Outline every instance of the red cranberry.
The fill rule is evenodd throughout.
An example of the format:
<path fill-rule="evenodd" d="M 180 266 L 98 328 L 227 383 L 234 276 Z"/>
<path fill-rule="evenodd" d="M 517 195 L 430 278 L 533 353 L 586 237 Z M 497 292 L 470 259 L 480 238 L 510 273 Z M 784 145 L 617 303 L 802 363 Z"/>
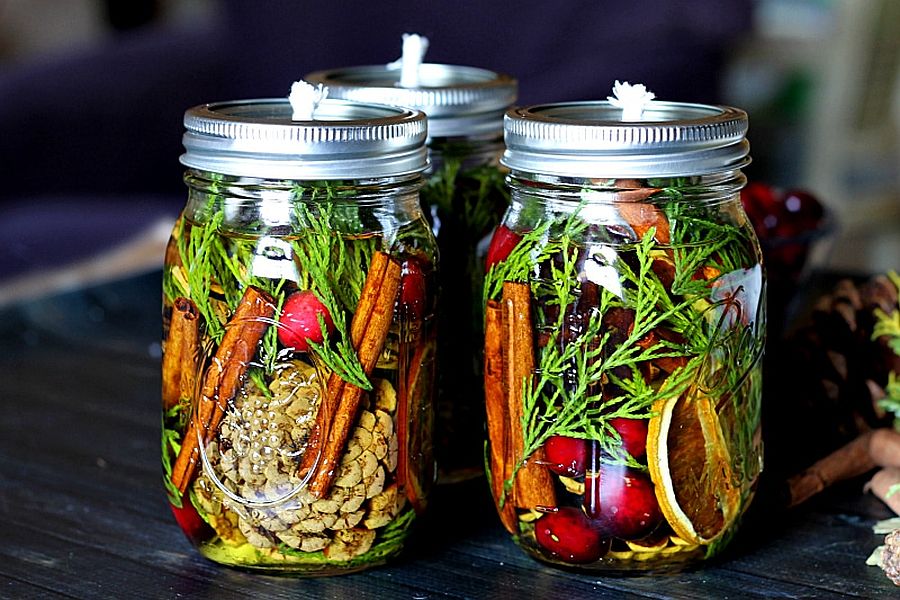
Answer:
<path fill-rule="evenodd" d="M 171 510 L 177 522 L 188 539 L 195 544 L 212 537 L 214 533 L 212 529 L 199 515 L 186 494 L 180 508 L 170 504 Z"/>
<path fill-rule="evenodd" d="M 283 346 L 292 348 L 298 352 L 306 352 L 309 347 L 309 342 L 321 343 L 326 335 L 330 335 L 334 330 L 334 324 L 331 316 L 324 304 L 309 289 L 291 294 L 285 301 L 279 322 L 282 326 L 278 328 L 278 338 Z M 318 315 L 322 315 L 326 326 L 326 332 L 322 332 L 318 319 Z"/>
<path fill-rule="evenodd" d="M 622 448 L 636 460 L 646 454 L 646 443 L 648 431 L 648 422 L 644 420 L 619 417 L 610 420 L 610 425 L 618 432 L 622 439 Z"/>
<path fill-rule="evenodd" d="M 750 182 L 741 192 L 741 199 L 745 210 L 757 234 L 761 237 L 768 237 L 769 233 L 774 230 L 783 211 L 781 196 L 772 186 L 759 182 Z"/>
<path fill-rule="evenodd" d="M 572 477 L 584 476 L 588 457 L 589 444 L 586 440 L 561 436 L 552 436 L 545 442 L 544 451 L 547 468 L 557 474 Z"/>
<path fill-rule="evenodd" d="M 412 319 L 421 320 L 425 312 L 426 294 L 426 278 L 420 263 L 414 259 L 408 259 L 402 264 L 401 286 L 399 300 L 401 310 Z"/>
<path fill-rule="evenodd" d="M 500 225 L 495 230 L 489 247 L 486 255 L 485 270 L 489 270 L 494 265 L 506 259 L 521 239 L 520 235 L 514 232 L 504 225 Z"/>
<path fill-rule="evenodd" d="M 594 562 L 603 556 L 609 548 L 610 539 L 606 539 L 592 526 L 590 521 L 581 510 L 575 507 L 563 507 L 554 512 L 545 514 L 535 522 L 535 535 L 537 543 L 552 557 L 567 562 L 580 564 Z"/>
<path fill-rule="evenodd" d="M 595 527 L 605 535 L 625 539 L 639 539 L 651 533 L 662 521 L 662 517 L 650 478 L 643 473 L 624 466 L 603 464 L 598 473 L 585 477 L 584 507 L 587 514 L 593 521 Z"/>
<path fill-rule="evenodd" d="M 816 197 L 806 190 L 795 189 L 787 191 L 784 195 L 782 203 L 784 214 L 776 233 L 782 237 L 794 237 L 804 232 L 816 229 L 819 225 L 824 215 L 824 209 Z"/>

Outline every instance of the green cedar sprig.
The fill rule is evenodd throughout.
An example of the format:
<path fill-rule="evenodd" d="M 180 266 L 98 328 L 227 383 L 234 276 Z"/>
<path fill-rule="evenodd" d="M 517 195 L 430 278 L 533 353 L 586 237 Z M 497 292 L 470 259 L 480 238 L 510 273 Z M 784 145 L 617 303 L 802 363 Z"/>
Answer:
<path fill-rule="evenodd" d="M 218 211 L 202 226 L 195 225 L 187 226 L 185 218 L 181 220 L 177 244 L 188 287 L 184 287 L 173 277 L 174 283 L 179 289 L 179 293 L 193 301 L 203 318 L 207 334 L 218 344 L 224 335 L 224 327 L 210 301 L 210 291 L 213 279 L 219 280 L 210 273 L 213 264 L 222 262 L 221 240 L 219 240 L 219 229 L 224 219 L 224 212 Z M 230 263 L 225 256 L 225 263 Z"/>
<path fill-rule="evenodd" d="M 444 146 L 440 150 L 440 167 L 428 180 L 421 193 L 423 204 L 435 207 L 441 220 L 452 219 L 460 225 L 454 230 L 467 234 L 476 242 L 498 224 L 499 218 L 508 203 L 509 196 L 503 172 L 494 164 L 490 163 L 467 167 L 463 165 L 471 153 L 471 147 L 465 146 L 457 147 Z"/>
<path fill-rule="evenodd" d="M 169 502 L 177 508 L 181 508 L 182 504 L 180 491 L 172 484 L 171 479 L 173 465 L 172 457 L 177 456 L 181 448 L 181 435 L 180 430 L 184 426 L 180 426 L 178 430 L 168 428 L 166 424 L 181 420 L 182 406 L 177 404 L 163 414 L 162 419 L 161 455 L 164 474 L 163 481 Z"/>
<path fill-rule="evenodd" d="M 887 340 L 888 345 L 896 355 L 900 355 L 900 302 L 896 308 L 890 315 L 878 307 L 874 312 L 876 320 L 871 338 L 874 340 L 884 336 Z M 900 374 L 891 370 L 885 390 L 887 396 L 879 402 L 879 406 L 895 415 L 895 427 L 900 429 Z M 900 292 L 900 275 L 891 270 L 887 275 L 895 288 Z"/>
<path fill-rule="evenodd" d="M 347 321 L 347 310 L 338 299 L 336 291 L 341 285 L 346 285 L 344 275 L 351 276 L 361 270 L 363 280 L 366 272 L 357 266 L 347 271 L 347 241 L 332 228 L 329 218 L 331 208 L 327 202 L 317 204 L 318 214 L 314 214 L 306 203 L 300 202 L 296 204 L 297 218 L 307 225 L 300 237 L 291 244 L 301 271 L 307 272 L 311 283 L 310 288 L 326 308 L 334 321 L 336 335 L 334 340 L 327 338 L 320 343 L 310 341 L 310 349 L 330 370 L 336 373 L 344 380 L 365 390 L 372 390 L 372 385 L 365 373 L 352 344 Z M 324 318 L 319 314 L 319 326 L 325 331 Z"/>
<path fill-rule="evenodd" d="M 635 249 L 640 269 L 635 273 L 624 260 L 618 259 L 615 266 L 625 284 L 633 284 L 626 289 L 626 299 L 619 298 L 605 288 L 600 289 L 600 306 L 591 312 L 586 329 L 572 341 L 560 345 L 558 337 L 562 329 L 564 308 L 575 300 L 571 283 L 558 285 L 554 294 L 544 302 L 561 306 L 551 337 L 540 353 L 537 379 L 526 383 L 523 407 L 523 427 L 526 457 L 544 444 L 549 437 L 557 435 L 601 441 L 610 456 L 628 462 L 616 443 L 618 436 L 608 422 L 615 417 L 648 418 L 652 406 L 658 399 L 684 391 L 693 377 L 686 367 L 672 374 L 662 388 L 655 390 L 645 382 L 637 367 L 641 363 L 664 357 L 685 356 L 684 351 L 663 340 L 645 348 L 638 344 L 648 333 L 665 322 L 676 312 L 685 310 L 691 302 L 685 300 L 667 309 L 659 309 L 661 283 L 651 269 L 654 231 L 650 230 Z M 635 311 L 634 326 L 625 341 L 610 348 L 610 333 L 603 331 L 602 318 L 612 307 L 632 306 Z M 577 282 L 577 263 L 565 256 L 574 257 L 578 249 L 569 247 L 563 254 L 562 269 L 551 268 L 551 280 Z M 589 391 L 606 380 L 617 384 L 626 392 L 612 403 Z M 632 374 L 630 379 L 619 379 L 613 372 L 620 367 L 627 367 Z M 567 375 L 575 384 L 564 385 Z"/>
<path fill-rule="evenodd" d="M 570 215 L 563 219 L 547 219 L 538 222 L 534 228 L 524 234 L 519 242 L 505 259 L 493 265 L 485 275 L 483 290 L 483 306 L 489 300 L 501 297 L 503 282 L 530 282 L 535 275 L 536 266 L 549 260 L 555 255 L 567 256 L 572 250 L 571 245 L 572 240 L 579 238 L 588 226 L 586 222 L 578 217 L 584 202 L 575 208 Z M 555 279 L 552 285 L 569 285 L 564 282 L 557 283 Z"/>
<path fill-rule="evenodd" d="M 759 414 L 758 363 L 762 347 L 759 329 L 765 323 L 725 324 L 729 299 L 711 300 L 717 279 L 694 278 L 700 267 L 713 267 L 724 273 L 749 268 L 758 262 L 751 239 L 739 226 L 718 222 L 717 207 L 701 210 L 695 205 L 676 201 L 683 196 L 676 190 L 664 190 L 662 207 L 670 220 L 672 246 L 657 246 L 652 229 L 636 245 L 617 248 L 619 257 L 613 265 L 622 286 L 621 297 L 601 287 L 600 304 L 588 317 L 587 327 L 574 339 L 559 343 L 567 307 L 576 302 L 578 236 L 565 237 L 565 231 L 581 233 L 585 225 L 577 220 L 577 212 L 560 227 L 560 221 L 543 221 L 525 235 L 506 260 L 494 266 L 485 278 L 484 301 L 501 295 L 503 281 L 530 281 L 538 320 L 546 316 L 545 306 L 557 305 L 555 322 L 540 325 L 549 338 L 540 350 L 534 376 L 523 384 L 523 429 L 526 457 L 554 435 L 597 440 L 610 460 L 644 468 L 622 450 L 620 436 L 609 423 L 614 417 L 649 418 L 657 401 L 687 394 L 699 378 L 717 376 L 718 385 L 705 393 L 716 393 L 732 405 L 720 408 L 730 414 L 735 427 L 730 432 L 732 448 L 752 462 Z M 603 331 L 602 316 L 615 306 L 635 310 L 635 322 L 626 340 L 611 348 L 609 334 Z M 663 357 L 686 357 L 687 364 L 652 385 L 645 380 L 637 365 Z M 652 269 L 654 259 L 668 253 L 676 266 L 676 284 L 667 288 Z M 636 342 L 661 325 L 685 337 L 683 345 L 661 340 L 647 349 Z M 603 382 L 614 384 L 622 392 L 611 400 L 589 392 Z M 739 469 L 750 481 L 759 465 L 748 464 Z M 538 265 L 544 260 L 550 276 L 540 279 Z"/>

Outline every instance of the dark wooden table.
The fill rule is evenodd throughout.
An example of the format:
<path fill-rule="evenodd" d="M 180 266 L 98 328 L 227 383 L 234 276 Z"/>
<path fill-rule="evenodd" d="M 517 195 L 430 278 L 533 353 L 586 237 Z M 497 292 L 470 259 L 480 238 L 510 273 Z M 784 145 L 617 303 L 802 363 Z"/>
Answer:
<path fill-rule="evenodd" d="M 570 573 L 545 567 L 521 554 L 498 524 L 482 480 L 435 490 L 429 514 L 406 557 L 390 566 L 343 577 L 304 579 L 268 576 L 221 567 L 200 557 L 181 534 L 166 505 L 159 461 L 159 274 L 152 274 L 22 304 L 0 312 L 0 597 L 7 598 L 335 598 L 619 598 L 890 597 L 900 592 L 877 568 L 865 566 L 865 559 L 882 539 L 870 530 L 875 521 L 890 516 L 886 508 L 873 497 L 861 494 L 859 481 L 832 490 L 795 512 L 781 513 L 761 501 L 726 556 L 701 570 L 673 575 L 625 577 Z"/>

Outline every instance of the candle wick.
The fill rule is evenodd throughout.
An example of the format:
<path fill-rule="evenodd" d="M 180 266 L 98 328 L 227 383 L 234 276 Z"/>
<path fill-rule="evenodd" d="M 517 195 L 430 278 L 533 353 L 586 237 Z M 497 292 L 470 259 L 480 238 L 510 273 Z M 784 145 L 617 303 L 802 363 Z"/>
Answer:
<path fill-rule="evenodd" d="M 292 108 L 292 121 L 309 121 L 314 119 L 314 115 L 318 105 L 328 96 L 328 88 L 321 83 L 316 86 L 302 80 L 292 83 L 289 99 L 290 104 Z"/>
<path fill-rule="evenodd" d="M 613 89 L 614 96 L 608 96 L 607 99 L 611 105 L 622 109 L 622 121 L 638 121 L 642 120 L 642 114 L 645 108 L 651 104 L 655 98 L 655 94 L 651 92 L 642 84 L 638 84 L 632 85 L 627 82 L 621 82 L 616 79 Z"/>
<path fill-rule="evenodd" d="M 399 87 L 410 88 L 419 86 L 419 70 L 429 45 L 429 41 L 427 37 L 417 34 L 412 34 L 404 33 L 402 36 L 402 53 L 399 59 L 388 64 L 388 68 L 394 69 L 399 68 L 401 71 L 399 83 Z"/>

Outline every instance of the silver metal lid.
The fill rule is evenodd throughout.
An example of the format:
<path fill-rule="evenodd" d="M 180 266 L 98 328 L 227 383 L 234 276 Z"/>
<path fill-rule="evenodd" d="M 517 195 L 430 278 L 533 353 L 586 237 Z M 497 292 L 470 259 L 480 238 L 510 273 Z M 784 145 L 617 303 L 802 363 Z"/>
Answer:
<path fill-rule="evenodd" d="M 419 67 L 419 87 L 405 88 L 399 86 L 401 70 L 399 66 L 380 65 L 360 66 L 314 72 L 303 78 L 313 84 L 322 83 L 328 87 L 330 97 L 408 107 L 423 111 L 428 115 L 430 137 L 473 136 L 501 132 L 503 113 L 514 103 L 517 93 L 517 81 L 510 76 L 479 68 L 453 65 L 425 63 Z"/>
<path fill-rule="evenodd" d="M 180 162 L 189 167 L 230 175 L 280 179 L 353 179 L 396 176 L 423 171 L 428 166 L 426 145 L 427 127 L 424 113 L 410 109 L 327 99 L 319 104 L 313 121 L 291 121 L 292 109 L 288 99 L 256 99 L 205 104 L 189 109 L 185 114 L 183 144 L 186 150 Z"/>
<path fill-rule="evenodd" d="M 506 150 L 501 160 L 509 169 L 562 176 L 601 178 L 638 178 L 701 175 L 741 168 L 749 163 L 749 145 L 745 137 L 749 122 L 745 112 L 732 107 L 654 101 L 644 109 L 641 121 L 621 121 L 622 110 L 605 101 L 591 101 L 539 105 L 508 110 L 504 120 Z"/>

